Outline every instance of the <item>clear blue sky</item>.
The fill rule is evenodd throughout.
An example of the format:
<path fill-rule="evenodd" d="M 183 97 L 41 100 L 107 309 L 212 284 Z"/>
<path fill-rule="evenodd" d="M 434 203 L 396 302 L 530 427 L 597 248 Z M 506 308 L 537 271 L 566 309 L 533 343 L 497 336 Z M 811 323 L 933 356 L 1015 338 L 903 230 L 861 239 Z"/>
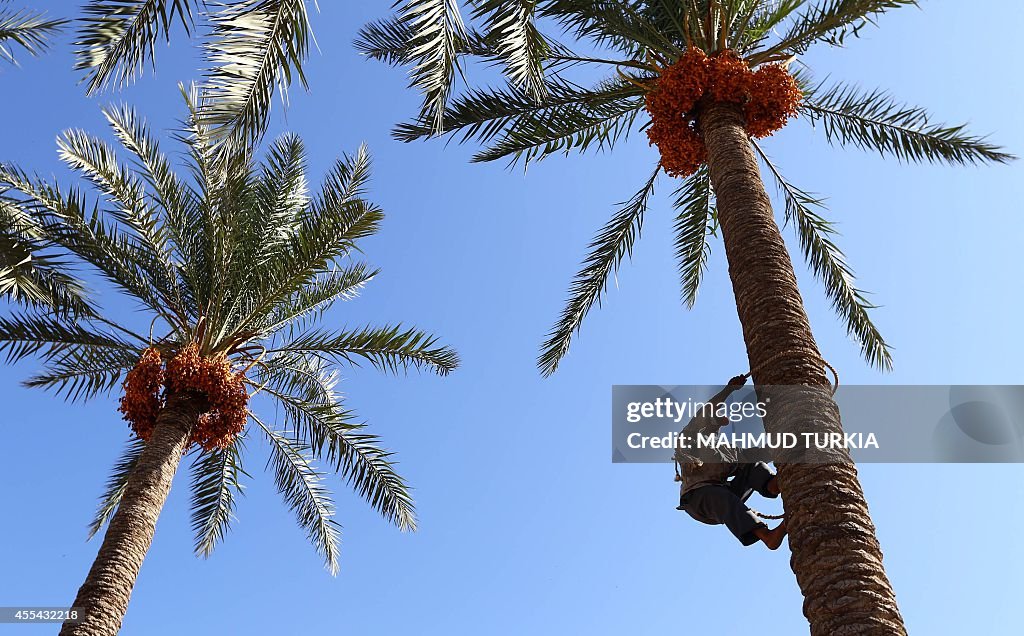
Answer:
<path fill-rule="evenodd" d="M 667 180 L 645 223 L 643 237 L 600 311 L 593 312 L 557 376 L 542 381 L 533 365 L 538 346 L 562 306 L 565 290 L 592 235 L 645 178 L 657 156 L 640 134 L 611 154 L 549 160 L 523 172 L 466 162 L 473 148 L 433 142 L 402 146 L 388 132 L 417 105 L 401 72 L 360 59 L 350 45 L 358 25 L 387 12 L 390 2 L 323 2 L 313 20 L 320 48 L 307 65 L 312 93 L 294 90 L 287 114 L 275 106 L 273 131 L 295 130 L 307 141 L 316 179 L 337 155 L 367 141 L 376 159 L 373 195 L 389 213 L 381 234 L 365 244 L 368 259 L 384 270 L 363 295 L 328 315 L 330 325 L 405 320 L 436 332 L 460 350 L 464 366 L 451 377 L 384 377 L 367 368 L 345 371 L 348 400 L 399 455 L 401 471 L 415 487 L 422 530 L 402 535 L 337 483 L 339 518 L 344 527 L 341 574 L 330 578 L 276 494 L 259 445 L 253 444 L 235 528 L 209 561 L 191 556 L 186 473 L 179 472 L 125 620 L 123 634 L 438 634 L 805 633 L 806 625 L 786 550 L 743 549 L 724 529 L 699 525 L 674 509 L 677 492 L 669 465 L 611 465 L 609 442 L 610 387 L 614 384 L 711 384 L 747 369 L 720 243 L 716 246 L 697 309 L 687 313 L 680 304 L 671 246 Z M 864 366 L 807 270 L 797 271 L 822 352 L 848 383 L 1024 383 L 1019 326 L 1024 165 L 960 169 L 901 165 L 856 151 L 834 151 L 799 122 L 768 142 L 768 150 L 797 186 L 827 195 L 860 282 L 882 306 L 874 316 L 895 349 L 895 372 L 882 376 Z M 899 601 L 912 634 L 1018 633 L 1024 485 L 1020 466 L 863 465 L 860 472 Z M 0 605 L 70 603 L 99 547 L 85 542 L 86 528 L 104 481 L 128 434 L 112 398 L 74 406 L 17 385 L 37 364 L 0 367 L 0 400 L 6 411 L 0 448 Z M 891 14 L 845 51 L 815 50 L 807 60 L 818 72 L 888 89 L 950 122 L 965 121 L 1019 155 L 1024 152 L 1017 40 L 1024 9 L 1016 0 L 936 0 Z M 104 133 L 100 104 L 123 100 L 134 104 L 158 130 L 172 127 L 182 111 L 175 84 L 198 77 L 187 40 L 160 47 L 158 71 L 121 95 L 86 98 L 73 71 L 68 36 L 50 56 L 0 69 L 0 158 L 64 179 L 53 139 L 66 126 Z M 34 2 L 61 16 L 75 13 L 78 2 Z M 54 634 L 55 628 L 0 626 L 0 633 Z M 751 580 L 765 592 L 745 599 L 730 588 L 751 589 Z"/>

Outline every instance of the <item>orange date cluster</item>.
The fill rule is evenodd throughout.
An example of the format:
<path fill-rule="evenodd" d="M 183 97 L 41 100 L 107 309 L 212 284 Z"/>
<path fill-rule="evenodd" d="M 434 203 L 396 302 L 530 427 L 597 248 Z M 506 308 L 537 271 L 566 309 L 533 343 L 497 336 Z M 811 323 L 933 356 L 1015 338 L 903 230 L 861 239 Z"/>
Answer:
<path fill-rule="evenodd" d="M 160 392 L 162 387 L 171 392 L 195 392 L 204 395 L 210 408 L 201 415 L 189 441 L 199 445 L 206 451 L 229 446 L 244 428 L 247 421 L 248 394 L 244 385 L 244 373 L 231 371 L 231 362 L 223 355 L 208 357 L 200 356 L 195 344 L 185 347 L 164 365 L 159 352 L 152 348 L 146 349 L 136 366 L 127 374 L 119 409 L 136 435 L 147 442 L 151 438 L 163 400 Z"/>
<path fill-rule="evenodd" d="M 746 130 L 752 137 L 763 138 L 782 128 L 796 114 L 802 94 L 794 78 L 782 64 L 765 64 L 753 72 L 744 60 L 732 51 L 724 51 L 709 58 L 702 50 L 691 46 L 677 61 L 662 71 L 653 90 L 646 94 L 646 108 L 653 121 L 647 131 L 650 142 L 658 147 L 663 168 L 669 176 L 687 176 L 695 173 L 706 160 L 706 147 L 697 127 L 696 107 L 702 99 L 742 104 L 746 120 Z"/>

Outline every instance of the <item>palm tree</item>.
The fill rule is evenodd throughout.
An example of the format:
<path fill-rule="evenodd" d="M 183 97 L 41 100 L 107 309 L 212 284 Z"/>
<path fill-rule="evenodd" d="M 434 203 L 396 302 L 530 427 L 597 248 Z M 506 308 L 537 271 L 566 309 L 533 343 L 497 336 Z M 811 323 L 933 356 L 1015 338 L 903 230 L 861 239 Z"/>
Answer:
<path fill-rule="evenodd" d="M 234 132 L 255 141 L 265 132 L 274 92 L 280 86 L 283 100 L 294 75 L 304 88 L 308 88 L 302 66 L 307 56 L 312 37 L 305 0 L 240 0 L 222 3 L 212 3 L 195 0 L 90 0 L 85 7 L 77 35 L 76 69 L 84 72 L 88 95 L 109 88 L 122 88 L 143 73 L 145 65 L 155 63 L 156 47 L 161 38 L 169 41 L 172 29 L 178 24 L 190 35 L 197 30 L 203 30 L 203 56 L 206 80 L 204 89 L 211 99 L 205 101 L 203 117 L 214 136 L 222 137 Z"/>
<path fill-rule="evenodd" d="M 529 164 L 551 155 L 613 148 L 631 132 L 648 127 L 647 114 L 670 89 L 669 80 L 697 85 L 693 103 L 649 130 L 653 141 L 680 136 L 697 159 L 682 170 L 665 151 L 681 148 L 666 143 L 652 176 L 597 235 L 571 287 L 567 306 L 544 344 L 538 362 L 543 375 L 553 374 L 588 311 L 601 297 L 610 274 L 632 250 L 657 181 L 663 170 L 681 177 L 673 192 L 675 245 L 684 302 L 694 304 L 711 243 L 720 228 L 750 367 L 756 385 L 802 385 L 802 396 L 770 408 L 766 426 L 777 431 L 782 420 L 799 430 L 841 432 L 838 410 L 830 396 L 823 361 L 811 331 L 789 257 L 759 171 L 759 159 L 782 194 L 784 218 L 793 224 L 801 250 L 868 362 L 884 370 L 892 364 L 889 348 L 869 317 L 870 306 L 838 248 L 821 199 L 790 183 L 753 137 L 754 77 L 773 75 L 796 92 L 794 113 L 824 132 L 829 143 L 876 151 L 902 161 L 959 164 L 1008 162 L 1012 157 L 960 127 L 938 125 L 924 109 L 902 104 L 885 92 L 860 90 L 842 83 L 814 83 L 805 68 L 793 76 L 788 69 L 813 44 L 840 46 L 888 10 L 916 3 L 912 0 L 470 0 L 470 21 L 464 21 L 454 0 L 408 0 L 394 16 L 365 26 L 356 44 L 367 56 L 410 69 L 411 82 L 425 97 L 416 120 L 397 126 L 395 136 L 403 142 L 448 135 L 485 144 L 473 160 Z M 813 635 L 906 633 L 855 469 L 848 456 L 827 465 L 781 464 L 779 470 L 795 573 Z M 463 67 L 473 60 L 503 68 L 504 85 L 454 89 Z M 706 71 L 729 68 L 740 91 L 730 95 L 727 75 L 705 76 L 679 71 L 689 59 Z M 541 25 L 561 27 L 561 39 L 543 34 Z M 590 74 L 579 80 L 570 76 L 578 66 Z M 593 84 L 595 71 L 605 78 Z"/>
<path fill-rule="evenodd" d="M 82 290 L 78 283 L 62 269 L 60 262 L 40 254 L 41 238 L 33 228 L 22 225 L 19 231 L 5 223 L 0 226 L 0 296 L 34 307 L 59 306 L 67 309 L 78 304 Z M 39 55 L 49 47 L 52 37 L 60 31 L 66 21 L 49 19 L 42 13 L 25 9 L 10 9 L 8 0 L 0 0 L 0 59 L 11 64 L 17 64 L 11 45 L 16 45 L 31 55 Z M 0 218 L 14 219 L 17 214 L 11 207 L 11 203 L 0 189 Z"/>
<path fill-rule="evenodd" d="M 215 153 L 211 131 L 198 120 L 199 98 L 194 90 L 186 96 L 191 113 L 179 137 L 187 149 L 188 179 L 177 176 L 143 121 L 127 106 L 103 112 L 137 170 L 120 163 L 113 147 L 82 131 L 66 131 L 58 140 L 61 159 L 88 180 L 102 197 L 93 207 L 79 189 L 49 184 L 11 165 L 0 163 L 0 182 L 14 200 L 12 206 L 44 232 L 51 248 L 79 269 L 90 271 L 146 313 L 149 332 L 123 324 L 116 313 L 91 306 L 63 314 L 16 313 L 0 319 L 0 348 L 12 362 L 37 354 L 46 366 L 25 385 L 50 390 L 72 401 L 91 399 L 117 389 L 128 370 L 121 408 L 137 433 L 113 470 L 90 531 L 94 534 L 108 525 L 99 553 L 73 604 L 85 610 L 85 623 L 64 626 L 61 634 L 115 634 L 119 628 L 137 575 L 182 455 L 192 448 L 192 518 L 196 555 L 208 556 L 225 535 L 233 515 L 246 442 L 259 435 L 268 443 L 274 479 L 284 500 L 333 574 L 338 566 L 339 534 L 330 493 L 323 481 L 326 467 L 336 472 L 380 514 L 403 530 L 415 529 L 414 505 L 404 481 L 394 472 L 390 455 L 345 406 L 336 390 L 336 365 L 364 361 L 385 372 L 419 367 L 443 375 L 457 367 L 457 354 L 423 331 L 394 325 L 333 329 L 317 325 L 334 302 L 353 298 L 378 271 L 352 258 L 360 240 L 377 232 L 383 212 L 364 197 L 371 164 L 365 148 L 336 162 L 316 195 L 307 190 L 305 150 L 300 138 L 286 134 L 273 142 L 258 165 L 248 143 Z M 274 402 L 282 421 L 271 422 L 246 407 L 250 394 Z M 189 369 L 215 369 L 227 388 L 190 380 Z M 241 426 L 222 435 L 213 428 L 239 413 Z M 148 407 L 148 420 L 137 416 Z"/>

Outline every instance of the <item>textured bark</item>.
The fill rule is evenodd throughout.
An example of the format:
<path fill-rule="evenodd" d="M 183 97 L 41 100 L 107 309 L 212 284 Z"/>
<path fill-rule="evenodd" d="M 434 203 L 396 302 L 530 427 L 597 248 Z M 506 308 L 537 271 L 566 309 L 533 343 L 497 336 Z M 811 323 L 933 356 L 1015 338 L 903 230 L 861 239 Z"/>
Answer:
<path fill-rule="evenodd" d="M 84 620 L 76 625 L 65 623 L 60 632 L 61 636 L 113 636 L 118 633 L 140 568 L 153 539 L 157 520 L 168 495 L 173 478 L 187 445 L 190 434 L 205 406 L 203 399 L 190 394 L 170 396 L 160 414 L 152 436 L 130 476 L 122 500 L 110 522 L 98 554 L 72 605 L 84 613 Z"/>
<path fill-rule="evenodd" d="M 708 164 L 737 307 L 754 382 L 758 385 L 800 385 L 808 387 L 799 398 L 769 407 L 766 428 L 778 430 L 778 422 L 786 420 L 787 430 L 841 432 L 839 411 L 831 397 L 819 353 L 801 299 L 791 261 L 774 217 L 744 125 L 741 107 L 728 104 L 706 104 L 699 119 L 708 154 Z M 779 477 L 787 521 L 792 567 L 804 597 L 804 612 L 814 636 L 906 634 L 891 585 L 884 572 L 881 551 L 853 462 L 845 461 L 831 464 L 780 464 Z"/>

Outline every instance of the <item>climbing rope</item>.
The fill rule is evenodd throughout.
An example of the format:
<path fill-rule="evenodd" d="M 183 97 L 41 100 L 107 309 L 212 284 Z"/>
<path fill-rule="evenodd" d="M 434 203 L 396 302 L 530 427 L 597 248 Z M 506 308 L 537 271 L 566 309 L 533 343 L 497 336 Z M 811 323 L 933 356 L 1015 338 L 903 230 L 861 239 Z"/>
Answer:
<path fill-rule="evenodd" d="M 795 357 L 792 351 L 787 351 L 776 355 L 770 358 L 758 367 L 752 369 L 743 375 L 743 377 L 751 377 L 755 370 L 763 370 L 779 360 L 789 357 Z M 831 391 L 832 395 L 834 396 L 839 386 L 839 378 L 837 370 L 820 356 L 815 355 L 818 361 L 832 373 L 834 380 Z"/>
<path fill-rule="evenodd" d="M 759 517 L 766 520 L 780 520 L 785 519 L 785 514 L 775 515 L 769 515 L 748 507 L 749 510 Z"/>

